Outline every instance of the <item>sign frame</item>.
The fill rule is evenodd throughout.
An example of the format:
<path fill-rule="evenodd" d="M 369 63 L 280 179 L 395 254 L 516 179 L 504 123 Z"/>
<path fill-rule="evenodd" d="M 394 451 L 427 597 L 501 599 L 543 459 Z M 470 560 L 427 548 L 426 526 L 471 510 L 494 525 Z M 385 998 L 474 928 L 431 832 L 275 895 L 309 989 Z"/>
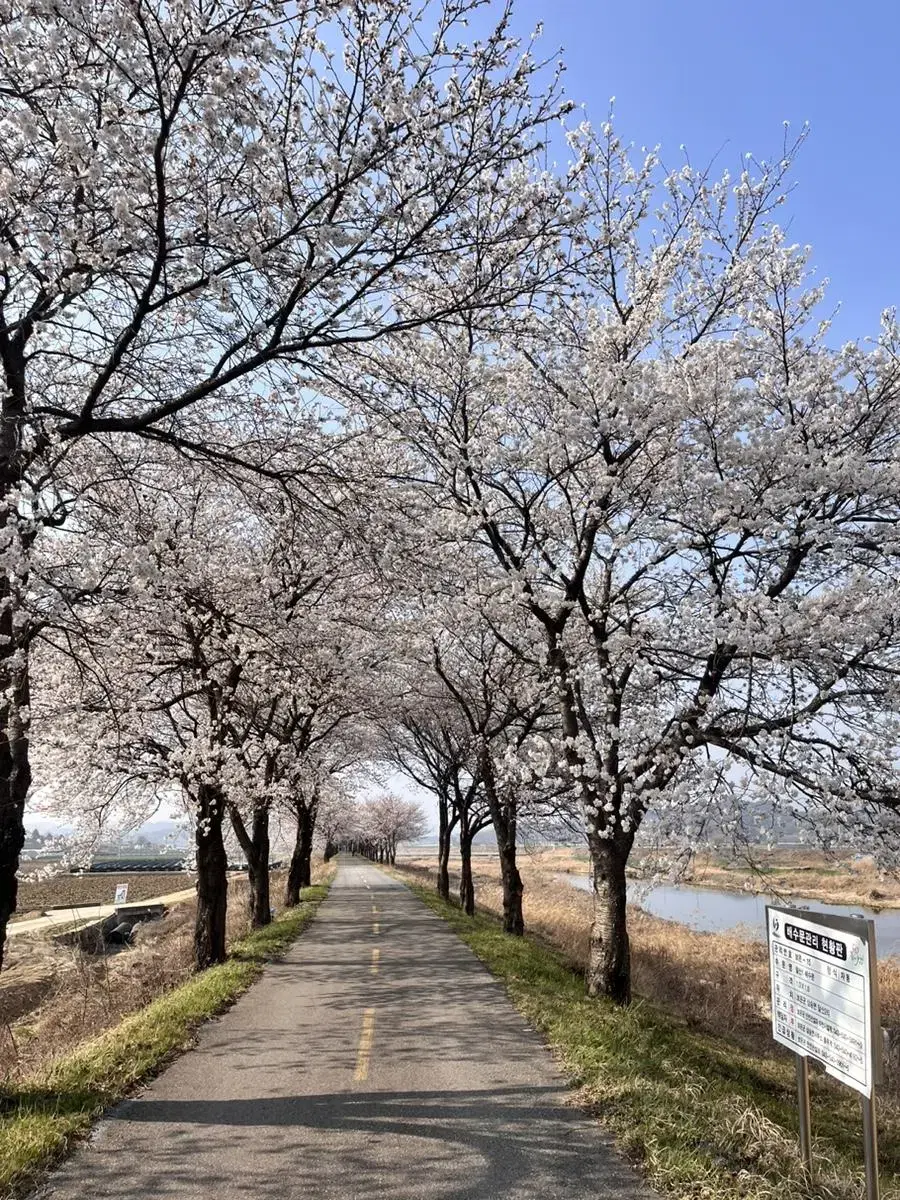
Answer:
<path fill-rule="evenodd" d="M 800 1117 L 800 1142 L 801 1154 L 808 1176 L 812 1177 L 812 1147 L 809 1078 L 809 1059 L 820 1063 L 828 1074 L 859 1094 L 862 1105 L 866 1200 L 880 1200 L 875 1089 L 883 1081 L 884 1063 L 884 1045 L 880 1019 L 880 999 L 878 981 L 878 965 L 874 920 L 861 916 L 845 916 L 780 905 L 766 905 L 766 938 L 769 961 L 773 1040 L 795 1053 Z M 862 1088 L 810 1051 L 778 1036 L 776 1029 L 776 984 L 772 932 L 772 913 L 790 920 L 799 920 L 835 933 L 859 939 L 866 947 L 868 995 L 868 1090 Z M 798 939 L 798 943 L 820 955 L 831 953 L 830 949 Z"/>
<path fill-rule="evenodd" d="M 766 927 L 769 958 L 773 1039 L 803 1057 L 808 1057 L 821 1064 L 829 1075 L 848 1086 L 866 1098 L 870 1097 L 874 1087 L 883 1081 L 883 1050 L 879 1016 L 880 1008 L 874 922 L 870 919 L 814 912 L 809 910 L 775 905 L 766 905 Z M 829 932 L 859 939 L 866 947 L 867 963 L 866 980 L 868 987 L 868 1002 L 867 1021 L 868 1043 L 864 1051 L 868 1069 L 868 1088 L 861 1087 L 847 1079 L 835 1068 L 814 1053 L 780 1038 L 775 1031 L 775 985 L 773 940 L 771 935 L 773 914 L 788 922 L 799 920 L 808 925 L 817 926 Z M 807 943 L 806 948 L 822 953 Z"/>
<path fill-rule="evenodd" d="M 129 885 L 126 883 L 116 885 L 114 904 L 117 908 L 121 904 L 127 903 L 127 897 Z"/>

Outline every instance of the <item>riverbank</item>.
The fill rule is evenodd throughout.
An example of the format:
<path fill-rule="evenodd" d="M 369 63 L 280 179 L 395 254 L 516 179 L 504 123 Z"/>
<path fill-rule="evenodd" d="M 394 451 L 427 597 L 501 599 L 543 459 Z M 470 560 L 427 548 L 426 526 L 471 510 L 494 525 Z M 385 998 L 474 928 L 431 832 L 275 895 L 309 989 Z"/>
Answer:
<path fill-rule="evenodd" d="M 696 886 L 770 894 L 787 899 L 799 897 L 824 903 L 875 908 L 900 908 L 900 878 L 879 871 L 871 858 L 829 858 L 817 851 L 776 850 L 755 854 L 750 861 L 719 859 L 711 855 L 697 855 L 684 880 Z"/>
<path fill-rule="evenodd" d="M 740 857 L 707 852 L 695 855 L 687 862 L 674 864 L 657 854 L 634 854 L 629 875 L 638 881 L 672 877 L 675 882 L 701 888 L 747 894 L 770 895 L 779 900 L 803 899 L 828 904 L 855 906 L 873 909 L 900 908 L 900 877 L 879 871 L 871 857 L 829 856 L 819 851 L 803 848 L 750 848 Z M 589 872 L 589 857 L 586 851 L 569 848 L 527 850 L 522 858 L 542 870 L 576 874 Z"/>
<path fill-rule="evenodd" d="M 730 933 L 697 932 L 680 923 L 651 915 L 634 906 L 628 907 L 635 992 L 690 1029 L 727 1039 L 743 1050 L 764 1057 L 780 1054 L 772 1044 L 767 950 L 764 941 L 755 941 Z M 524 914 L 527 929 L 560 954 L 568 967 L 582 974 L 588 959 L 592 896 L 542 870 L 526 854 L 521 867 L 525 885 Z M 894 1049 L 886 1064 L 885 1096 L 895 1106 L 900 1130 L 900 958 L 879 962 L 882 1024 L 892 1032 Z M 496 868 L 487 860 L 473 865 L 478 907 L 494 917 L 502 913 L 502 897 Z M 427 886 L 434 886 L 435 863 L 421 860 L 398 866 L 405 876 Z"/>
<path fill-rule="evenodd" d="M 818 1073 L 812 1081 L 816 1177 L 812 1183 L 805 1177 L 799 1157 L 794 1071 L 790 1057 L 768 1046 L 768 1054 L 739 1044 L 734 1038 L 711 1035 L 646 997 L 626 1009 L 585 997 L 583 982 L 564 953 L 532 936 L 521 939 L 504 936 L 494 915 L 479 915 L 473 920 L 438 899 L 431 888 L 417 888 L 422 899 L 448 922 L 505 986 L 527 1021 L 543 1033 L 579 1089 L 578 1098 L 616 1138 L 621 1149 L 640 1164 L 659 1193 L 682 1200 L 772 1200 L 785 1195 L 804 1200 L 858 1200 L 863 1188 L 859 1105 L 854 1095 Z M 894 1096 L 881 1098 L 883 1200 L 900 1198 L 900 1109 Z M 634 940 L 643 973 L 648 963 L 646 932 L 637 927 Z M 731 964 L 737 974 L 744 966 Z"/>

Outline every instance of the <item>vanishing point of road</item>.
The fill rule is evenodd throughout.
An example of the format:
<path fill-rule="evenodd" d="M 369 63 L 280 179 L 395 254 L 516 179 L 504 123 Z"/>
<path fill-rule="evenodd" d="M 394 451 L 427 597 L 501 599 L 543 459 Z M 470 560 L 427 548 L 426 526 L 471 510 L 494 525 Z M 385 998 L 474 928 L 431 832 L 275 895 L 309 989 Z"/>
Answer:
<path fill-rule="evenodd" d="M 500 986 L 446 925 L 402 885 L 367 863 L 343 860 L 329 895 L 305 934 L 222 1018 L 203 1027 L 197 1047 L 180 1057 L 139 1095 L 112 1110 L 86 1144 L 54 1174 L 41 1195 L 47 1200 L 237 1200 L 649 1200 L 650 1193 L 589 1118 L 571 1104 L 565 1083 L 540 1038 L 525 1025 Z"/>

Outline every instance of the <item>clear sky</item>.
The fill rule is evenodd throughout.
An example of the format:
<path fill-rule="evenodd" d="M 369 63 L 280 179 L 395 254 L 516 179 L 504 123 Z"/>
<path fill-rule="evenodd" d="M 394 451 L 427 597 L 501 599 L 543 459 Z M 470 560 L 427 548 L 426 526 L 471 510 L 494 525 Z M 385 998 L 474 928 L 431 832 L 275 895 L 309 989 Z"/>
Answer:
<path fill-rule="evenodd" d="M 747 150 L 759 158 L 774 158 L 780 150 L 786 119 L 797 132 L 808 119 L 811 132 L 795 167 L 796 188 L 784 213 L 792 241 L 812 245 L 818 274 L 830 278 L 829 303 L 843 302 L 835 330 L 840 340 L 875 334 L 881 309 L 900 305 L 900 7 L 886 0 L 852 3 L 847 0 L 760 0 L 741 4 L 728 0 L 631 0 L 630 4 L 596 0 L 519 0 L 516 20 L 522 32 L 543 21 L 542 45 L 549 51 L 561 46 L 568 65 L 566 89 L 573 101 L 586 103 L 588 116 L 598 124 L 614 95 L 617 132 L 638 146 L 661 144 L 666 162 L 678 163 L 683 142 L 696 166 L 714 159 L 717 166 L 735 171 Z"/>

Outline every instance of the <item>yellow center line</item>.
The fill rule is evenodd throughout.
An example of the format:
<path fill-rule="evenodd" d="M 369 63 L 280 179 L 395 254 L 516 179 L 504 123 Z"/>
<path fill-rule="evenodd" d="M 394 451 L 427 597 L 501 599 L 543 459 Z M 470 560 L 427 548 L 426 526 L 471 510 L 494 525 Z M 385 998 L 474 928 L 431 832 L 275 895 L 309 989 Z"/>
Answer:
<path fill-rule="evenodd" d="M 356 1068 L 354 1078 L 356 1082 L 367 1080 L 372 1047 L 374 1038 L 375 1010 L 370 1008 L 364 1011 Z"/>
<path fill-rule="evenodd" d="M 379 969 L 380 954 L 380 950 L 377 946 L 372 949 L 372 961 L 370 970 L 373 975 L 377 974 Z"/>
<path fill-rule="evenodd" d="M 378 922 L 373 922 L 373 933 L 377 936 L 379 933 L 380 927 Z"/>
<path fill-rule="evenodd" d="M 372 910 L 373 914 L 377 914 L 378 913 L 378 909 L 376 905 L 374 903 L 372 906 Z"/>

